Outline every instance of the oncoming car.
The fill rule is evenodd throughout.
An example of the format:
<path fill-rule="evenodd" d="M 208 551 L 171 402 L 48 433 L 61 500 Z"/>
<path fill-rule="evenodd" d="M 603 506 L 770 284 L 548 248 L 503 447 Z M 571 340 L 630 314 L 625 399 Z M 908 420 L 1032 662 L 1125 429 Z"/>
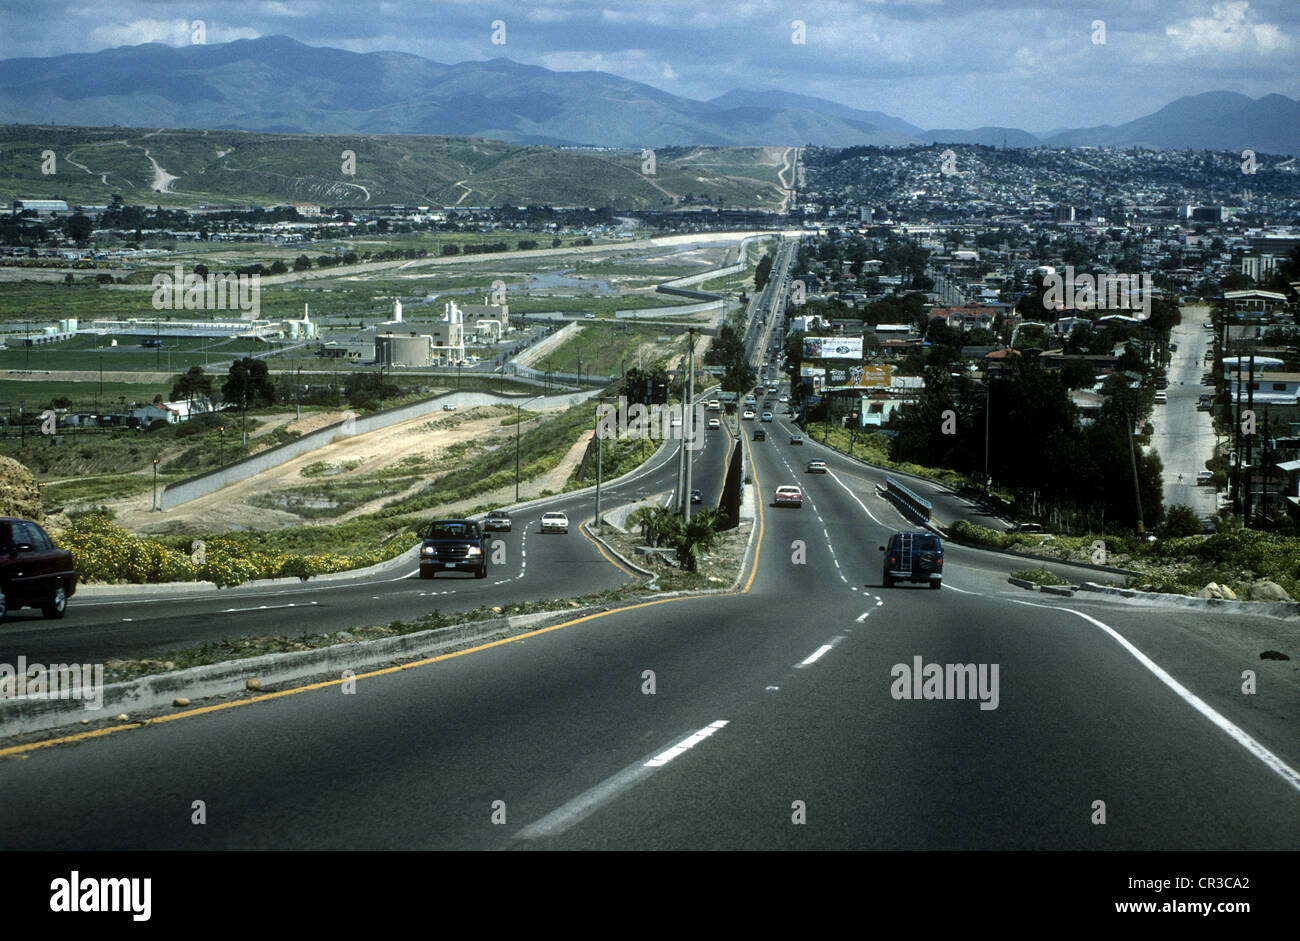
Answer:
<path fill-rule="evenodd" d="M 484 529 L 487 531 L 503 531 L 510 532 L 512 529 L 512 521 L 508 512 L 504 510 L 493 510 L 488 513 L 484 521 Z"/>
<path fill-rule="evenodd" d="M 75 592 L 78 576 L 69 550 L 56 547 L 42 528 L 34 522 L 15 518 L 0 518 L 0 621 L 4 620 L 7 612 L 23 607 L 40 608 L 46 618 L 58 619 L 64 617 L 68 598 Z"/>
<path fill-rule="evenodd" d="M 755 417 L 755 412 L 751 409 L 745 409 L 742 415 L 742 420 L 753 420 Z"/>
<path fill-rule="evenodd" d="M 791 506 L 802 507 L 802 492 L 800 487 L 787 485 L 785 486 L 780 486 L 776 489 L 773 501 L 773 506 Z"/>
<path fill-rule="evenodd" d="M 433 521 L 426 532 L 420 553 L 419 572 L 421 578 L 433 578 L 439 571 L 449 570 L 472 571 L 476 578 L 485 578 L 487 573 L 487 551 L 486 538 L 478 523 L 464 519 L 444 519 Z"/>
<path fill-rule="evenodd" d="M 552 532 L 567 533 L 569 526 L 567 515 L 565 513 L 556 511 L 551 511 L 543 514 L 540 524 L 540 531 L 543 533 Z"/>

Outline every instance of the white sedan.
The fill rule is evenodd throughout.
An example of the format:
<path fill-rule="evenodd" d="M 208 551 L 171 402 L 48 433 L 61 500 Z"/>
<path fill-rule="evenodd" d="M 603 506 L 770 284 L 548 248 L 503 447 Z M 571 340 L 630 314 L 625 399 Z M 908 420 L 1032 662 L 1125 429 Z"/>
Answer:
<path fill-rule="evenodd" d="M 541 533 L 552 532 L 567 533 L 569 525 L 566 513 L 553 511 L 542 514 L 540 529 Z"/>
<path fill-rule="evenodd" d="M 742 420 L 753 420 L 755 417 L 755 412 L 751 409 L 746 409 L 742 415 Z"/>

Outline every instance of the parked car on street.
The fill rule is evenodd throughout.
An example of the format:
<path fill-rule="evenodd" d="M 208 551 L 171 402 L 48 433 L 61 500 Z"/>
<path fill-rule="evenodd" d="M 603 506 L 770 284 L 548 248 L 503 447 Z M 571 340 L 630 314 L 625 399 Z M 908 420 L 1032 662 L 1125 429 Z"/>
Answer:
<path fill-rule="evenodd" d="M 70 551 L 56 546 L 41 526 L 34 522 L 17 518 L 0 518 L 0 621 L 4 620 L 7 613 L 25 607 L 40 608 L 46 618 L 58 619 L 65 615 L 68 598 L 75 593 L 78 577 Z"/>

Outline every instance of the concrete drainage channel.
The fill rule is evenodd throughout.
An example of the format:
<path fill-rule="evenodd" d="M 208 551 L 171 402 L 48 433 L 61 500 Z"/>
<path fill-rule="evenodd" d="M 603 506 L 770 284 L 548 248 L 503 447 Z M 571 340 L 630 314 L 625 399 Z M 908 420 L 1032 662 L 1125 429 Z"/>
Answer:
<path fill-rule="evenodd" d="M 78 698 L 52 698 L 54 679 L 48 672 L 40 691 L 0 700 L 0 736 L 13 736 L 71 726 L 159 709 L 204 705 L 196 700 L 237 695 L 249 690 L 272 691 L 305 684 L 311 680 L 340 680 L 345 670 L 357 673 L 414 658 L 420 659 L 454 647 L 504 636 L 519 630 L 536 630 L 599 611 L 604 607 L 582 607 L 484 620 L 373 640 L 338 644 L 312 650 L 265 655 L 157 674 L 103 686 L 101 702 L 87 702 L 100 691 L 65 682 L 59 694 L 75 692 Z M 179 698 L 190 702 L 176 706 Z"/>

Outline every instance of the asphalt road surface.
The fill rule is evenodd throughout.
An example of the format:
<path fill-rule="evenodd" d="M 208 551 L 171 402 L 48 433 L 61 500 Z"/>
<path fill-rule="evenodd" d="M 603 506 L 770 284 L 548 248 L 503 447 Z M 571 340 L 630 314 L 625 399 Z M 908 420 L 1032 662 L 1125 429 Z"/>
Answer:
<path fill-rule="evenodd" d="M 753 446 L 750 471 L 766 501 L 780 483 L 798 483 L 808 494 L 803 508 L 759 507 L 756 557 L 740 592 L 645 603 L 580 619 L 549 631 L 358 679 L 354 695 L 335 684 L 34 751 L 0 766 L 0 845 L 13 849 L 204 848 L 608 849 L 613 848 L 875 848 L 1294 849 L 1300 842 L 1299 684 L 1293 661 L 1260 661 L 1260 650 L 1295 645 L 1291 622 L 1025 593 L 1006 585 L 1002 557 L 949 545 L 942 590 L 880 587 L 880 542 L 903 522 L 852 463 L 813 444 L 795 448 L 776 436 Z M 920 663 L 983 665 L 986 684 L 962 691 L 944 680 L 942 698 L 900 698 L 899 669 Z M 814 456 L 827 460 L 831 474 L 807 475 L 802 465 Z M 1257 671 L 1257 692 L 1242 694 L 1242 670 Z M 195 800 L 205 801 L 207 823 L 191 823 Z"/>

